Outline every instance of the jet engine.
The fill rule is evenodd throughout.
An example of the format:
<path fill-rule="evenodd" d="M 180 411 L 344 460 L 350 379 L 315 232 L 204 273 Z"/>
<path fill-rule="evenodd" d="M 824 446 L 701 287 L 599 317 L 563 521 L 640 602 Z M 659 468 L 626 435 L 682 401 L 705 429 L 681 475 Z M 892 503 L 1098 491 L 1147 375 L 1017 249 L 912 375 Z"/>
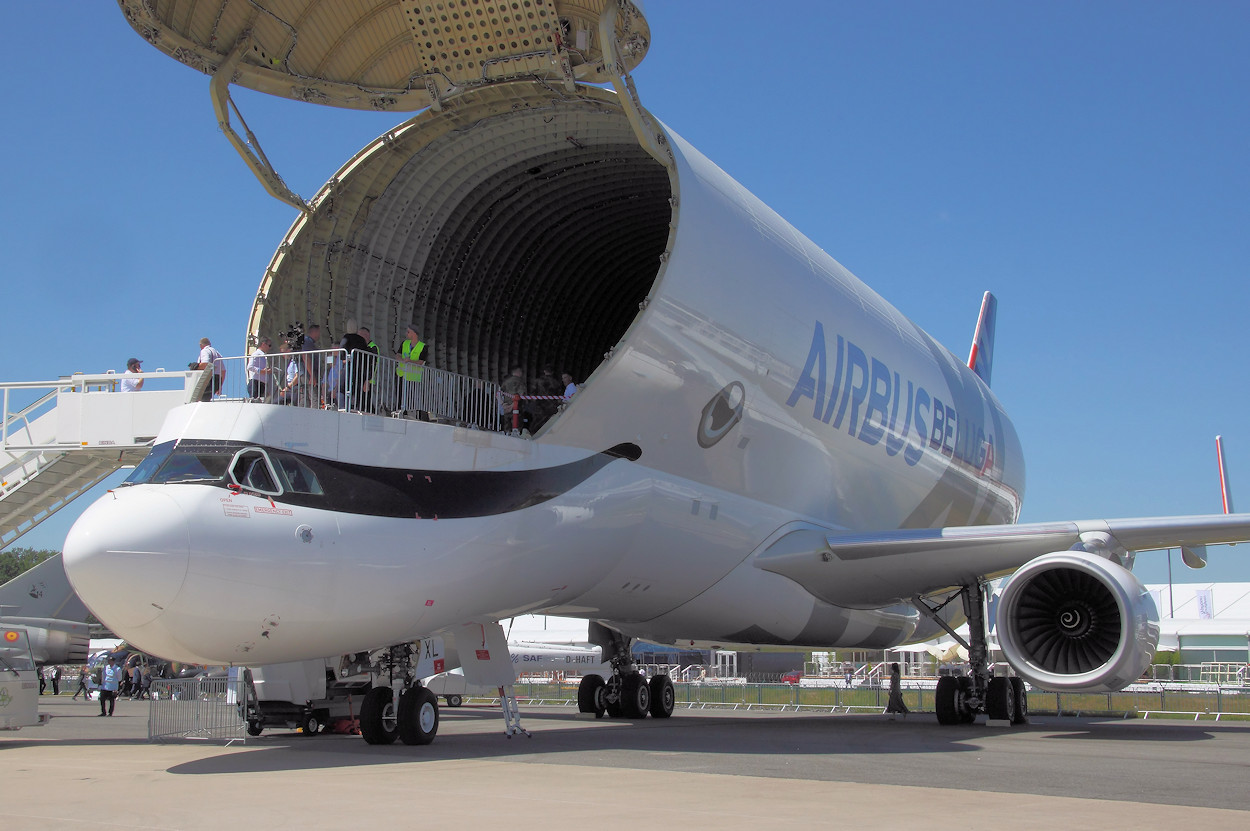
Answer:
<path fill-rule="evenodd" d="M 1116 691 L 1137 680 L 1152 660 L 1159 638 L 1159 617 L 1152 596 L 1129 570 L 1110 560 L 1079 551 L 1063 551 L 1040 556 L 1017 570 L 1003 589 L 996 612 L 999 648 L 1018 674 L 1033 685 L 1048 690 L 1082 692 Z"/>
<path fill-rule="evenodd" d="M 5 617 L 5 625 L 22 626 L 26 628 L 33 657 L 37 665 L 77 664 L 86 663 L 88 658 L 90 637 L 88 624 L 73 621 L 43 618 Z"/>

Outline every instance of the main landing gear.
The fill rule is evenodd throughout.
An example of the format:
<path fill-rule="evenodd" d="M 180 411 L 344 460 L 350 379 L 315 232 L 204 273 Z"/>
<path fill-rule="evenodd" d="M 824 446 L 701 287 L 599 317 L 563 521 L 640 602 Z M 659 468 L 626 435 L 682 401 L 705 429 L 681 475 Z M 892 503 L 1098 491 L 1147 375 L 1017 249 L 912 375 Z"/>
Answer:
<path fill-rule="evenodd" d="M 362 703 L 359 718 L 361 735 L 368 744 L 391 744 L 398 738 L 408 745 L 429 745 L 436 736 L 439 723 L 439 710 L 436 697 L 431 691 L 422 686 L 415 676 L 416 655 L 411 643 L 386 648 L 377 657 L 377 675 L 390 679 L 390 685 L 373 686 L 366 694 Z"/>
<path fill-rule="evenodd" d="M 599 645 L 612 668 L 611 676 L 606 680 L 598 675 L 584 675 L 578 690 L 578 708 L 580 713 L 593 714 L 598 718 L 604 717 L 640 719 L 650 715 L 656 718 L 671 718 L 675 703 L 675 690 L 668 675 L 657 675 L 647 680 L 638 670 L 631 657 L 629 638 L 598 623 L 591 622 L 590 640 Z"/>
<path fill-rule="evenodd" d="M 979 713 L 985 713 L 988 719 L 1008 722 L 1013 725 L 1027 723 L 1027 694 L 1023 680 L 1017 677 L 995 677 L 989 664 L 986 612 L 988 606 L 985 583 L 978 581 L 975 585 L 967 584 L 936 608 L 931 607 L 920 597 L 913 598 L 913 604 L 968 649 L 970 674 L 965 676 L 939 676 L 935 697 L 935 706 L 938 723 L 945 725 L 972 723 Z M 965 642 L 937 613 L 956 596 L 962 598 L 969 629 L 969 642 Z"/>

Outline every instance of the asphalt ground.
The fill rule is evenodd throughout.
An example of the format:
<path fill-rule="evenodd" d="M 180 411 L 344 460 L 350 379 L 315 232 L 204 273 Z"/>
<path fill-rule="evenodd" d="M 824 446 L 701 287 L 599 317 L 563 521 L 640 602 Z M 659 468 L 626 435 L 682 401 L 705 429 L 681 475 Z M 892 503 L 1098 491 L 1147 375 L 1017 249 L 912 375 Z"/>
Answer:
<path fill-rule="evenodd" d="M 586 720 L 568 707 L 521 706 L 523 724 L 533 735 L 505 739 L 500 711 L 484 707 L 443 708 L 439 735 L 432 746 L 368 746 L 357 736 L 272 730 L 234 746 L 206 742 L 148 743 L 146 702 L 118 701 L 115 717 L 99 718 L 97 705 L 64 697 L 43 697 L 40 710 L 54 715 L 49 725 L 0 734 L 0 829 L 240 829 L 369 827 L 408 828 L 529 828 L 535 822 L 558 827 L 642 829 L 657 823 L 678 828 L 754 829 L 782 824 L 838 828 L 958 827 L 995 829 L 1250 828 L 1250 724 L 1039 717 L 1024 727 L 941 726 L 924 714 L 891 721 L 885 716 L 680 709 L 667 721 Z"/>

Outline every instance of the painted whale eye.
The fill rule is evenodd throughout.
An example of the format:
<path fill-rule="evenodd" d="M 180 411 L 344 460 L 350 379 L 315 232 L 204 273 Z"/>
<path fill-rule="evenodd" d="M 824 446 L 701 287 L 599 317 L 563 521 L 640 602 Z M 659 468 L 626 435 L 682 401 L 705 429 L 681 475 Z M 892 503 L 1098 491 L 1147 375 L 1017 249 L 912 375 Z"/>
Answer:
<path fill-rule="evenodd" d="M 723 438 L 741 419 L 745 400 L 745 389 L 740 382 L 735 381 L 726 386 L 713 397 L 703 409 L 697 433 L 697 439 L 700 447 L 709 448 Z"/>

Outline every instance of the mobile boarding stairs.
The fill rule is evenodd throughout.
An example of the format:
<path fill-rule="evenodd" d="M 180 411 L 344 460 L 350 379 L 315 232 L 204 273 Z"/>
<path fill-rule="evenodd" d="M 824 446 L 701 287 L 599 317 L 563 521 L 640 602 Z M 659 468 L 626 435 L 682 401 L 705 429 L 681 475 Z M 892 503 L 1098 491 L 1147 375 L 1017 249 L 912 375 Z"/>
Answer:
<path fill-rule="evenodd" d="M 119 393 L 121 378 L 118 374 L 77 374 L 49 382 L 0 382 L 4 416 L 0 427 L 0 545 L 8 545 L 116 471 L 136 464 L 146 455 L 169 410 L 199 398 L 207 373 L 191 370 L 172 372 L 142 372 L 145 390 Z"/>

